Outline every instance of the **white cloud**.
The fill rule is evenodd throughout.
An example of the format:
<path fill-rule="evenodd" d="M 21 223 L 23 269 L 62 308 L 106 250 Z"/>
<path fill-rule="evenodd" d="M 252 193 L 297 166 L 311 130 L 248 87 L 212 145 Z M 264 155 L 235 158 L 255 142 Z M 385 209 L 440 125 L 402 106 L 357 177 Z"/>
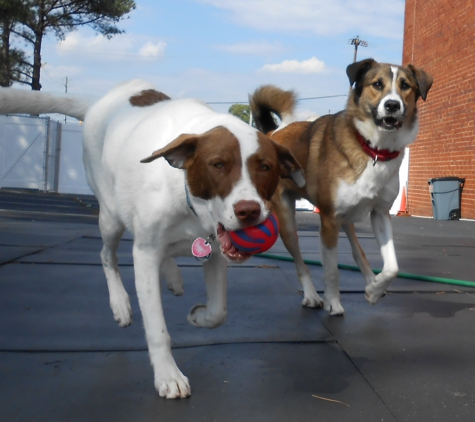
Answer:
<path fill-rule="evenodd" d="M 309 58 L 311 59 L 301 61 L 293 60 L 284 60 L 283 62 L 276 64 L 266 64 L 258 71 L 265 72 L 288 73 L 310 74 L 313 73 L 318 73 L 322 72 L 325 68 L 324 62 L 319 60 L 315 57 Z"/>
<path fill-rule="evenodd" d="M 124 61 L 132 58 L 143 59 L 157 59 L 163 57 L 167 44 L 163 41 L 150 40 L 150 37 L 144 37 L 131 34 L 122 34 L 109 39 L 101 35 L 87 36 L 77 32 L 73 32 L 68 34 L 64 40 L 60 41 L 56 44 L 56 49 L 59 55 L 71 55 L 83 57 L 89 57 L 95 60 L 107 60 Z"/>
<path fill-rule="evenodd" d="M 384 2 L 383 6 L 379 0 L 330 0 L 326 1 L 304 0 L 194 0 L 201 3 L 208 4 L 226 11 L 229 18 L 238 24 L 260 30 L 266 30 L 305 33 L 311 33 L 319 35 L 332 36 L 352 31 L 356 31 L 361 34 L 393 39 L 402 39 L 402 19 L 404 15 L 405 0 L 395 0 Z"/>
<path fill-rule="evenodd" d="M 281 44 L 277 43 L 270 43 L 266 41 L 250 41 L 252 42 L 247 42 L 225 45 L 217 45 L 215 48 L 219 50 L 230 54 L 239 55 L 263 55 L 283 52 L 285 49 Z"/>
<path fill-rule="evenodd" d="M 163 56 L 165 51 L 166 46 L 166 42 L 160 41 L 156 43 L 148 42 L 138 51 L 138 54 L 143 57 L 150 58 L 158 58 Z"/>

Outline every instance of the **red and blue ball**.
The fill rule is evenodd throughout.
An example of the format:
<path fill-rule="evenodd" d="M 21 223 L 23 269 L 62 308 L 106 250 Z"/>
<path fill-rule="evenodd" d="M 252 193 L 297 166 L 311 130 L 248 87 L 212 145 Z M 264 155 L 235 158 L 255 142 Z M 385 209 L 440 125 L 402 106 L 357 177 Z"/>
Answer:
<path fill-rule="evenodd" d="M 260 224 L 242 229 L 228 232 L 232 243 L 236 248 L 244 252 L 252 254 L 262 253 L 270 249 L 274 245 L 278 238 L 279 234 L 279 222 L 274 212 L 269 217 Z"/>

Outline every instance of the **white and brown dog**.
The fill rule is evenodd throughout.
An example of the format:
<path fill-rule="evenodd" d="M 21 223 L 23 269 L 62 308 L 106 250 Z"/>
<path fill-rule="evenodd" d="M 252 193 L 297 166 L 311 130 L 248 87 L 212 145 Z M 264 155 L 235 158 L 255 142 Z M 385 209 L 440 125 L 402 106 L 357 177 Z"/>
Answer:
<path fill-rule="evenodd" d="M 304 290 L 303 306 L 324 308 L 333 316 L 345 313 L 340 301 L 337 249 L 339 230 L 343 228 L 350 242 L 354 259 L 361 270 L 367 284 L 365 291 L 367 300 L 373 304 L 381 297 L 398 272 L 389 211 L 399 191 L 399 170 L 404 154 L 404 148 L 415 140 L 418 130 L 418 120 L 416 104 L 419 97 L 425 100 L 432 83 L 432 77 L 424 71 L 411 65 L 404 67 L 376 62 L 368 59 L 347 66 L 347 74 L 352 87 L 346 109 L 336 114 L 324 116 L 313 122 L 291 122 L 296 100 L 295 94 L 269 85 L 258 88 L 250 98 L 251 109 L 257 127 L 281 145 L 287 146 L 304 168 L 307 184 L 301 188 L 291 181 L 282 181 L 273 200 L 281 227 L 281 236 L 285 245 L 295 260 L 298 275 Z M 320 209 L 321 223 L 321 252 L 324 269 L 325 292 L 323 301 L 317 294 L 299 248 L 295 219 L 295 200 L 299 198 L 305 198 Z M 384 261 L 382 272 L 377 275 L 373 273 L 355 234 L 354 223 L 363 220 L 368 214 Z M 283 120 L 279 128 L 274 121 L 271 112 L 276 114 Z"/>
<path fill-rule="evenodd" d="M 281 177 L 290 177 L 297 186 L 303 186 L 305 182 L 302 169 L 288 149 L 273 142 L 269 138 L 233 116 L 215 112 L 198 100 L 171 100 L 148 83 L 137 80 L 116 87 L 96 103 L 72 96 L 11 89 L 0 89 L 0 112 L 37 114 L 57 112 L 84 120 L 84 163 L 89 183 L 100 204 L 99 226 L 104 244 L 101 257 L 110 295 L 110 303 L 115 320 L 123 327 L 132 323 L 132 316 L 129 298 L 121 280 L 116 253 L 121 237 L 127 227 L 134 235 L 133 256 L 136 288 L 143 319 L 154 376 L 155 386 L 160 395 L 169 398 L 188 397 L 191 392 L 188 380 L 178 368 L 172 355 L 170 341 L 163 314 L 160 290 L 160 272 L 164 275 L 170 290 L 177 295 L 183 294 L 183 280 L 173 257 L 191 254 L 191 243 L 198 238 L 206 240 L 215 251 L 204 265 L 208 303 L 194 307 L 188 317 L 189 322 L 200 327 L 217 327 L 225 321 L 227 306 L 226 261 L 242 262 L 251 256 L 237 250 L 231 243 L 227 230 L 235 230 L 260 223 L 270 215 L 270 201 Z M 156 161 L 149 165 L 140 163 Z"/>

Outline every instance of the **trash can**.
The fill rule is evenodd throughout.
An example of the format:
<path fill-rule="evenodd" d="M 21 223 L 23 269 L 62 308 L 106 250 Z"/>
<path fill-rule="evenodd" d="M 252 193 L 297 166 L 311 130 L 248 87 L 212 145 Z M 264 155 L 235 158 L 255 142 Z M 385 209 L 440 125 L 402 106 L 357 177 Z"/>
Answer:
<path fill-rule="evenodd" d="M 428 181 L 432 204 L 433 214 L 434 218 L 438 220 L 459 220 L 461 217 L 461 196 L 465 180 L 457 177 L 430 178 Z"/>

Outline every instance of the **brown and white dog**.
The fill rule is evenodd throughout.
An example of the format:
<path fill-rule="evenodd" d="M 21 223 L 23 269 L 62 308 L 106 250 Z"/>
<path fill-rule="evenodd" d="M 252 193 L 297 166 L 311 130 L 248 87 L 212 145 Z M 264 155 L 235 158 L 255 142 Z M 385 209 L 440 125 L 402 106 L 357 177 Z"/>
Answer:
<path fill-rule="evenodd" d="M 165 276 L 169 289 L 176 295 L 183 294 L 183 280 L 173 257 L 191 254 L 191 243 L 198 238 L 209 243 L 215 251 L 203 265 L 208 301 L 206 305 L 197 305 L 189 312 L 188 321 L 195 326 L 212 328 L 221 325 L 226 319 L 227 300 L 226 281 L 227 261 L 242 262 L 251 256 L 240 252 L 232 245 L 227 231 L 259 224 L 270 214 L 270 201 L 281 177 L 290 177 L 299 187 L 305 184 L 302 169 L 287 148 L 279 145 L 234 116 L 216 113 L 205 104 L 193 99 L 171 100 L 147 82 L 136 80 L 118 86 L 97 102 L 69 95 L 52 95 L 47 93 L 12 89 L 0 89 L 0 113 L 61 113 L 84 120 L 84 163 L 89 184 L 100 204 L 99 226 L 104 244 L 101 254 L 103 268 L 106 276 L 113 316 L 121 327 L 131 325 L 132 315 L 129 298 L 121 280 L 116 253 L 121 238 L 126 228 L 134 235 L 133 254 L 136 290 L 142 314 L 151 362 L 154 369 L 154 384 L 160 395 L 169 398 L 188 397 L 191 393 L 189 382 L 176 365 L 171 352 L 171 342 L 165 322 L 161 301 L 160 285 L 161 273 Z"/>
<path fill-rule="evenodd" d="M 416 104 L 419 96 L 425 101 L 433 80 L 428 73 L 411 65 L 405 67 L 379 63 L 370 58 L 347 66 L 347 74 L 352 87 L 346 109 L 336 114 L 324 116 L 313 122 L 290 122 L 296 102 L 296 94 L 269 85 L 258 88 L 250 98 L 251 111 L 257 127 L 277 142 L 288 147 L 305 170 L 306 186 L 301 188 L 291 181 L 282 180 L 273 201 L 281 226 L 281 236 L 285 245 L 295 260 L 298 275 L 304 291 L 303 305 L 310 307 L 324 307 L 332 316 L 345 313 L 340 301 L 337 249 L 339 229 L 343 228 L 350 242 L 353 256 L 366 281 L 365 296 L 372 305 L 381 297 L 398 272 L 389 211 L 399 191 L 398 171 L 402 161 L 405 147 L 414 141 L 418 132 L 418 120 Z M 295 200 L 299 198 L 305 198 L 320 209 L 321 223 L 321 251 L 324 270 L 325 291 L 323 301 L 317 294 L 299 248 L 295 219 Z M 377 275 L 373 273 L 355 234 L 354 223 L 363 219 L 370 213 L 372 225 L 384 262 L 382 272 Z M 283 120 L 279 128 L 274 121 L 271 112 L 276 114 Z"/>

